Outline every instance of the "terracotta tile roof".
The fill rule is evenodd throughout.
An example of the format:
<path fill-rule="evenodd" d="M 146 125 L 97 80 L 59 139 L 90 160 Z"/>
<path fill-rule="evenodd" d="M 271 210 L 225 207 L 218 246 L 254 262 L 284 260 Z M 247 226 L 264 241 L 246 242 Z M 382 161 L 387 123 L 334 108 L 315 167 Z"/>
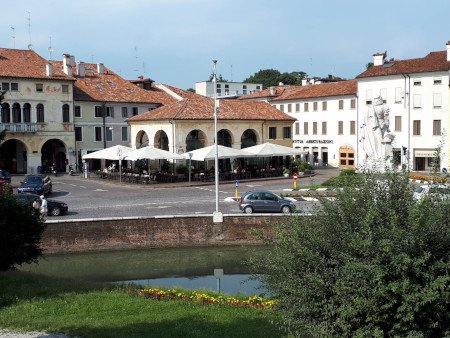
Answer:
<path fill-rule="evenodd" d="M 130 122 L 139 121 L 164 120 L 172 119 L 175 120 L 214 120 L 214 102 L 212 98 L 200 96 L 195 98 L 190 98 L 179 101 L 169 105 L 163 106 L 149 112 L 132 117 L 126 120 Z M 264 102 L 255 101 L 221 100 L 218 115 L 218 120 L 260 120 L 283 121 L 295 121 L 295 119 Z"/>
<path fill-rule="evenodd" d="M 46 66 L 49 62 L 40 56 L 35 52 L 31 50 L 8 49 L 0 48 L 0 77 L 20 78 L 41 79 L 64 80 L 74 80 L 73 78 L 67 75 L 61 69 L 53 69 L 53 75 L 50 77 L 46 75 Z"/>
<path fill-rule="evenodd" d="M 430 52 L 427 56 L 421 58 L 402 60 L 396 60 L 388 62 L 380 66 L 374 66 L 357 76 L 357 78 L 363 78 L 379 76 L 384 76 L 417 73 L 429 72 L 446 71 L 450 70 L 450 62 L 447 61 L 446 51 Z"/>
<path fill-rule="evenodd" d="M 199 97 L 200 95 L 190 91 L 177 88 L 170 85 L 165 84 L 161 84 L 161 85 L 166 87 L 178 95 L 183 98 L 192 98 L 194 99 Z"/>
<path fill-rule="evenodd" d="M 97 73 L 97 65 L 93 64 L 85 63 L 85 76 L 81 77 L 77 76 L 75 67 L 73 67 L 75 81 L 74 88 L 74 100 L 79 101 L 119 102 L 134 103 L 146 103 L 169 104 L 175 101 L 174 99 L 159 89 L 145 90 L 127 80 L 124 79 L 106 67 L 104 67 L 104 74 Z M 60 61 L 53 61 L 54 69 L 63 69 L 63 63 Z"/>
<path fill-rule="evenodd" d="M 267 98 L 269 102 L 273 102 L 277 101 L 302 99 L 318 97 L 328 97 L 346 95 L 356 95 L 357 91 L 357 80 L 348 80 L 346 81 L 342 81 L 318 84 L 302 86 L 279 86 L 275 87 L 275 93 L 271 95 L 270 88 L 266 89 L 261 92 L 251 94 L 246 96 L 242 96 L 239 100 L 244 100 L 262 98 Z"/>

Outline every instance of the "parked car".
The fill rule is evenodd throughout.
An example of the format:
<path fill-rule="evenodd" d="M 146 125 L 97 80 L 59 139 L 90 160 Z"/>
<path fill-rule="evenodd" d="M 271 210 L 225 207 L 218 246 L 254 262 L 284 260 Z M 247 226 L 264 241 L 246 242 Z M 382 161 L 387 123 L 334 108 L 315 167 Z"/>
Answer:
<path fill-rule="evenodd" d="M 11 176 L 9 172 L 5 170 L 0 169 L 0 179 L 5 181 L 9 183 L 11 183 Z"/>
<path fill-rule="evenodd" d="M 239 209 L 245 213 L 262 212 L 275 212 L 290 213 L 294 211 L 296 207 L 292 200 L 283 198 L 269 191 L 249 191 L 244 194 L 241 198 L 239 204 Z"/>
<path fill-rule="evenodd" d="M 49 176 L 45 175 L 26 175 L 24 179 L 18 189 L 18 193 L 34 193 L 40 195 L 50 195 L 52 192 L 52 182 Z"/>
<path fill-rule="evenodd" d="M 450 198 L 450 187 L 449 185 L 439 184 L 432 184 L 430 185 L 422 185 L 416 188 L 413 195 L 416 200 L 419 200 L 425 196 L 429 196 L 430 198 L 439 199 L 446 199 Z"/>
<path fill-rule="evenodd" d="M 47 206 L 48 212 L 46 213 L 50 216 L 58 216 L 66 214 L 68 211 L 68 206 L 67 204 L 63 202 L 50 199 L 46 199 L 48 204 Z M 33 201 L 37 201 L 40 205 L 41 201 L 41 200 L 39 195 L 26 193 L 22 193 L 22 194 L 15 195 L 15 197 L 19 202 L 23 202 L 24 204 L 28 204 L 31 206 L 33 202 Z"/>

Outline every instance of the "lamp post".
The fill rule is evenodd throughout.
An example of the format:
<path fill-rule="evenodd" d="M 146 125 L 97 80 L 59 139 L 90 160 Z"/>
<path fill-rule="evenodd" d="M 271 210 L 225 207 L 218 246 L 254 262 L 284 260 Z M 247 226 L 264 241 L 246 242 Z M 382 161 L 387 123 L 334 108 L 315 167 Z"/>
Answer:
<path fill-rule="evenodd" d="M 217 84 L 216 73 L 216 68 L 217 60 L 213 60 L 213 86 L 214 112 L 214 133 L 215 155 L 215 169 L 214 167 L 215 173 L 215 211 L 213 214 L 213 223 L 223 223 L 223 216 L 221 212 L 219 212 L 219 183 L 218 160 L 218 141 L 217 137 L 218 133 L 217 128 L 217 110 L 218 106 L 217 95 L 217 89 L 216 82 Z"/>

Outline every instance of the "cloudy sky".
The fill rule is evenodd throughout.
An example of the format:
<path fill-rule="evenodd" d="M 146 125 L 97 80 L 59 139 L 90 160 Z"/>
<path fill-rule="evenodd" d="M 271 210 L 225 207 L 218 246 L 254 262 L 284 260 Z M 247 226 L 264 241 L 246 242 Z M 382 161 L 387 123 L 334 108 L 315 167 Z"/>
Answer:
<path fill-rule="evenodd" d="M 432 51 L 444 50 L 446 42 L 450 40 L 450 0 L 381 0 L 375 1 L 353 0 L 230 0 L 86 0 L 65 1 L 56 0 L 14 0 L 2 5 L 0 47 L 26 49 L 31 44 L 33 49 L 43 57 L 50 58 L 49 46 L 51 40 L 52 58 L 60 61 L 63 53 L 73 54 L 77 61 L 100 62 L 129 80 L 141 75 L 151 78 L 157 82 L 169 84 L 185 89 L 195 86 L 195 82 L 207 80 L 212 70 L 212 59 L 218 59 L 217 71 L 227 80 L 240 81 L 262 69 L 274 68 L 282 72 L 304 71 L 311 76 L 324 76 L 332 74 L 346 78 L 353 78 L 364 70 L 365 64 L 371 61 L 373 53 L 387 50 L 389 58 L 403 59 L 421 57 Z"/>

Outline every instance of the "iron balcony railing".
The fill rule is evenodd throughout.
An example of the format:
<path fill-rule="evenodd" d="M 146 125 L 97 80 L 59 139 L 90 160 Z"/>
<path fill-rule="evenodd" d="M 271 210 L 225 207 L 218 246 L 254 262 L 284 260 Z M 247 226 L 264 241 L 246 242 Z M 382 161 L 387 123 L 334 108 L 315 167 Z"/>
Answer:
<path fill-rule="evenodd" d="M 0 131 L 2 131 L 5 129 L 9 132 L 17 132 L 30 133 L 37 132 L 37 123 L 0 123 Z"/>

